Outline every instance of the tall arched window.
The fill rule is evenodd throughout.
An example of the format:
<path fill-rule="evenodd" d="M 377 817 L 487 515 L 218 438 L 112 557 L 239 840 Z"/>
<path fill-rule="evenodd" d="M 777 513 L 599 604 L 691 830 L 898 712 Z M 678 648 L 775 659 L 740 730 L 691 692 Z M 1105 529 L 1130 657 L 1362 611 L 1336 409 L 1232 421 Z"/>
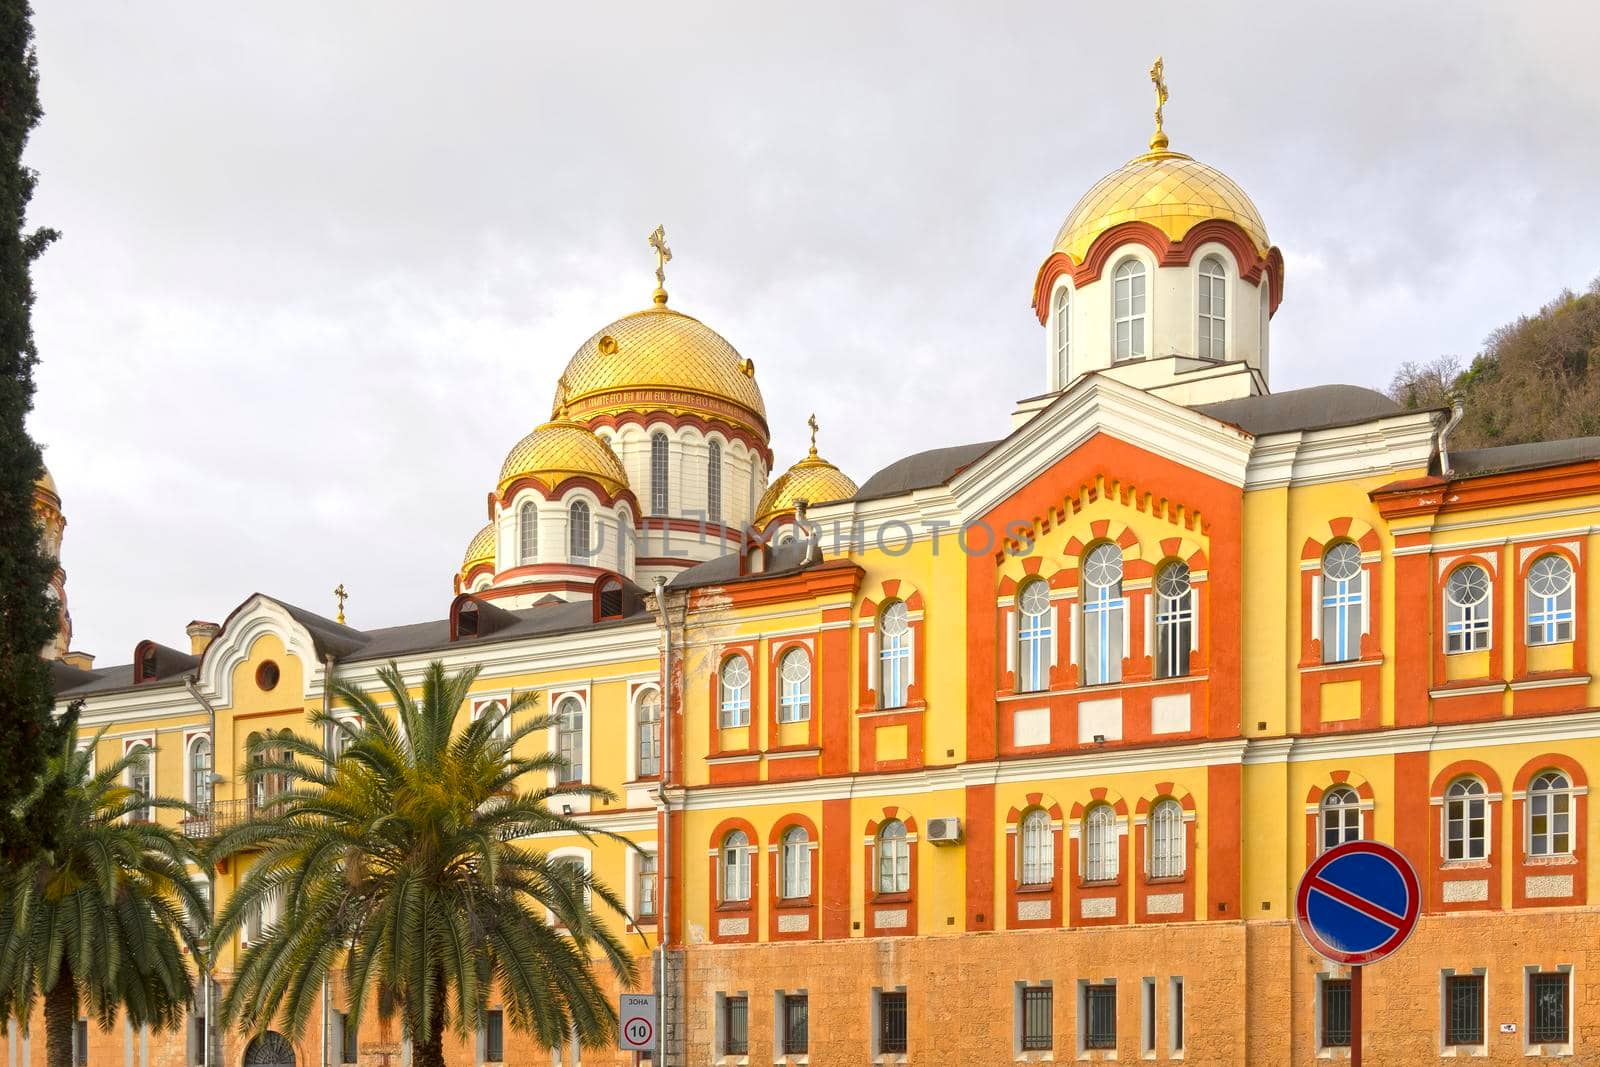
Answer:
<path fill-rule="evenodd" d="M 732 830 L 724 837 L 721 848 L 721 889 L 723 902 L 744 902 L 750 899 L 751 891 L 749 838 L 742 830 Z"/>
<path fill-rule="evenodd" d="M 808 898 L 811 892 L 811 851 L 809 837 L 804 827 L 796 825 L 786 830 L 782 836 L 781 857 L 781 897 L 791 900 Z"/>
<path fill-rule="evenodd" d="M 1320 828 L 1321 850 L 1325 851 L 1345 842 L 1359 839 L 1361 835 L 1361 815 L 1359 797 L 1353 789 L 1343 786 L 1337 786 L 1325 792 L 1320 805 Z"/>
<path fill-rule="evenodd" d="M 1491 609 L 1491 587 L 1488 572 L 1477 564 L 1467 564 L 1453 569 L 1446 582 L 1445 597 L 1445 652 L 1450 653 L 1474 652 L 1488 648 L 1490 643 Z"/>
<path fill-rule="evenodd" d="M 637 775 L 642 778 L 660 775 L 661 743 L 661 707 L 659 690 L 647 687 L 638 694 L 636 705 L 637 756 Z"/>
<path fill-rule="evenodd" d="M 723 662 L 719 674 L 719 723 L 722 728 L 732 728 L 748 726 L 750 720 L 751 692 L 751 672 L 748 662 L 741 656 L 730 656 Z"/>
<path fill-rule="evenodd" d="M 1064 389 L 1070 380 L 1071 306 L 1071 296 L 1070 289 L 1064 286 L 1056 290 L 1053 305 L 1053 346 L 1057 389 Z"/>
<path fill-rule="evenodd" d="M 1176 799 L 1164 798 L 1156 803 L 1152 809 L 1149 821 L 1150 843 L 1150 877 L 1155 878 L 1181 878 L 1186 873 L 1186 832 L 1182 807 Z"/>
<path fill-rule="evenodd" d="M 1119 360 L 1145 356 L 1146 349 L 1146 272 L 1143 263 L 1136 259 L 1127 259 L 1115 269 L 1113 287 L 1114 309 L 1114 359 Z"/>
<path fill-rule="evenodd" d="M 712 439 L 708 445 L 707 476 L 707 517 L 710 522 L 719 524 L 722 520 L 722 451 L 720 443 Z"/>
<path fill-rule="evenodd" d="M 1084 826 L 1085 854 L 1085 880 L 1093 882 L 1115 880 L 1119 874 L 1118 831 L 1115 812 L 1109 804 L 1099 804 L 1088 811 Z"/>
<path fill-rule="evenodd" d="M 782 658 L 779 671 L 781 687 L 778 712 L 778 722 L 783 723 L 807 721 L 810 717 L 811 691 L 811 669 L 809 657 L 802 648 L 792 648 Z"/>
<path fill-rule="evenodd" d="M 879 678 L 880 706 L 887 709 L 903 707 L 907 704 L 912 664 L 912 633 L 909 622 L 909 613 L 904 601 L 894 601 L 884 608 L 879 618 L 879 632 L 882 644 L 880 653 Z"/>
<path fill-rule="evenodd" d="M 570 538 L 570 554 L 572 562 L 589 562 L 591 554 L 591 534 L 590 509 L 585 501 L 579 500 L 573 502 L 569 510 Z"/>
<path fill-rule="evenodd" d="M 538 535 L 538 520 L 536 504 L 531 500 L 522 504 L 518 511 L 519 559 L 520 564 L 530 564 L 536 562 Z"/>
<path fill-rule="evenodd" d="M 910 850 L 906 828 L 903 822 L 897 819 L 890 819 L 880 828 L 877 838 L 877 864 L 878 868 L 876 882 L 878 894 L 910 892 Z"/>
<path fill-rule="evenodd" d="M 1125 654 L 1126 601 L 1122 593 L 1123 560 L 1120 548 L 1113 543 L 1102 543 L 1089 552 L 1083 564 L 1083 592 L 1085 683 L 1092 685 L 1113 683 L 1121 680 L 1123 658 Z"/>
<path fill-rule="evenodd" d="M 1488 850 L 1488 822 L 1486 816 L 1487 801 L 1485 787 L 1479 779 L 1469 777 L 1458 779 L 1451 783 L 1445 794 L 1445 860 L 1481 860 L 1486 858 Z"/>
<path fill-rule="evenodd" d="M 1321 627 L 1322 657 L 1325 664 L 1359 659 L 1362 628 L 1364 582 L 1360 549 L 1351 541 L 1335 543 L 1325 551 L 1322 563 Z"/>
<path fill-rule="evenodd" d="M 1198 268 L 1198 353 L 1202 358 L 1221 360 L 1226 359 L 1226 293 L 1227 279 L 1225 269 L 1220 258 L 1214 255 L 1205 257 Z"/>
<path fill-rule="evenodd" d="M 1054 633 L 1048 583 L 1041 579 L 1033 579 L 1024 584 L 1017 595 L 1017 669 L 1015 682 L 1017 691 L 1041 691 L 1049 688 L 1052 644 Z"/>
<path fill-rule="evenodd" d="M 1526 582 L 1526 612 L 1527 642 L 1531 645 L 1561 643 L 1573 641 L 1574 609 L 1574 586 L 1572 565 L 1564 556 L 1549 554 L 1536 559 L 1528 571 Z"/>
<path fill-rule="evenodd" d="M 658 430 L 651 437 L 650 497 L 652 514 L 664 515 L 668 512 L 669 502 L 668 484 L 669 470 L 669 444 L 667 434 Z"/>
<path fill-rule="evenodd" d="M 1155 615 L 1157 660 L 1156 666 L 1157 678 L 1174 678 L 1188 675 L 1190 668 L 1190 655 L 1194 640 L 1195 611 L 1190 569 L 1184 562 L 1171 562 L 1157 574 Z"/>
<path fill-rule="evenodd" d="M 1566 776 L 1560 772 L 1548 771 L 1537 776 L 1530 784 L 1527 795 L 1528 821 L 1528 851 L 1530 856 L 1556 856 L 1571 854 L 1570 816 L 1571 802 L 1570 785 Z"/>
<path fill-rule="evenodd" d="M 205 736 L 198 736 L 191 742 L 189 754 L 190 792 L 191 803 L 203 809 L 212 802 L 212 779 L 213 751 L 210 739 Z"/>
<path fill-rule="evenodd" d="M 582 781 L 584 776 L 583 757 L 583 742 L 584 712 L 581 700 L 575 696 L 565 696 L 558 702 L 556 710 L 557 753 L 564 762 L 558 771 L 558 780 L 562 783 Z"/>
<path fill-rule="evenodd" d="M 1048 813 L 1041 808 L 1034 808 L 1023 817 L 1020 828 L 1020 883 L 1025 886 L 1049 885 L 1054 879 L 1054 840 Z"/>

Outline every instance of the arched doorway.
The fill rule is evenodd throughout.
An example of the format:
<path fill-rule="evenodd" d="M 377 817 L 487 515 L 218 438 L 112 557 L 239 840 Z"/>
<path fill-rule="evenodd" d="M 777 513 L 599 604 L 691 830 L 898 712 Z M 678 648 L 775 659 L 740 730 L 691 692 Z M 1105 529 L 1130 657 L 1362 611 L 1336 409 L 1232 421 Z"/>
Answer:
<path fill-rule="evenodd" d="M 244 1057 L 245 1067 L 295 1067 L 296 1063 L 295 1053 L 289 1041 L 278 1032 L 268 1031 L 252 1040 L 247 1047 Z"/>

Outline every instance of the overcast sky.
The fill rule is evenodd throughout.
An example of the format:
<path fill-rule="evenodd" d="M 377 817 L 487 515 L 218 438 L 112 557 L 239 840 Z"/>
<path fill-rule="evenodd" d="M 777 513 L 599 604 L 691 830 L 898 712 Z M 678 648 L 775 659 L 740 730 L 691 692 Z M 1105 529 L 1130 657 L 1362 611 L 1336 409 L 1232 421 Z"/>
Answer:
<path fill-rule="evenodd" d="M 332 586 L 346 583 L 351 623 L 366 628 L 444 616 L 455 571 L 509 446 L 548 415 L 555 378 L 574 349 L 598 327 L 649 302 L 653 264 L 645 235 L 667 224 L 673 306 L 706 320 L 757 363 L 780 470 L 803 451 L 806 414 L 818 412 L 823 452 L 858 480 L 906 452 L 1003 435 L 1013 400 L 1042 389 L 1042 340 L 1029 306 L 1034 273 L 1079 194 L 1145 146 L 1152 103 L 1146 68 L 1165 53 L 1172 146 L 1224 170 L 1252 194 L 1287 262 L 1285 300 L 1272 325 L 1275 390 L 1337 380 L 1382 387 L 1401 360 L 1476 352 L 1489 330 L 1600 274 L 1600 80 L 1592 76 L 1600 6 L 1584 3 L 1107 4 L 841 3 L 168 4 L 40 3 L 37 25 L 45 118 L 29 150 L 41 178 L 31 217 L 65 234 L 36 268 L 39 395 L 31 426 L 59 483 L 68 519 L 64 555 L 77 647 L 122 664 L 145 636 L 182 647 L 189 619 L 219 619 L 257 589 L 332 615 Z"/>

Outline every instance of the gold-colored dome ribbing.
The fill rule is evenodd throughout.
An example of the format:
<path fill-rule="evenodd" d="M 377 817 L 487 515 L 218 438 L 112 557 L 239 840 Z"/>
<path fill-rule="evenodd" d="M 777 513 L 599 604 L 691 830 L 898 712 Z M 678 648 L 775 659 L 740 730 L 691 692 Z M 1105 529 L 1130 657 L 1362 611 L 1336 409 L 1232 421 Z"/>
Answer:
<path fill-rule="evenodd" d="M 1228 220 L 1240 226 L 1263 256 L 1271 247 L 1264 221 L 1250 198 L 1235 182 L 1217 170 L 1186 155 L 1161 149 L 1137 157 L 1100 180 L 1076 204 L 1058 233 L 1054 247 L 1080 264 L 1097 236 L 1116 225 L 1133 220 L 1153 224 L 1172 240 L 1180 240 L 1195 224 L 1212 219 Z"/>
<path fill-rule="evenodd" d="M 538 427 L 517 443 L 506 457 L 499 477 L 499 488 L 501 492 L 520 477 L 533 477 L 552 490 L 570 477 L 581 476 L 593 479 L 613 496 L 628 488 L 626 475 L 619 460 L 607 443 L 586 427 L 574 421 L 559 418 Z"/>
<path fill-rule="evenodd" d="M 846 499 L 859 491 L 856 483 L 831 463 L 819 456 L 816 447 L 817 422 L 813 414 L 808 421 L 811 431 L 811 446 L 808 455 L 796 463 L 770 485 L 759 501 L 754 527 L 759 530 L 777 516 L 794 513 L 797 503 L 802 500 L 810 505 Z"/>
<path fill-rule="evenodd" d="M 660 304 L 621 318 L 598 331 L 577 350 L 565 369 L 566 399 L 572 418 L 580 420 L 633 411 L 662 410 L 716 417 L 752 431 L 764 445 L 768 439 L 765 404 L 754 378 L 754 363 L 742 357 L 730 343 L 700 321 Z"/>
<path fill-rule="evenodd" d="M 55 480 L 47 467 L 42 467 L 42 473 L 35 483 L 36 488 L 42 490 L 55 497 L 59 498 L 59 493 Z"/>
<path fill-rule="evenodd" d="M 478 531 L 471 540 L 464 555 L 461 571 L 465 574 L 473 569 L 476 565 L 484 563 L 493 564 L 496 557 L 495 532 L 495 524 L 491 522 Z"/>

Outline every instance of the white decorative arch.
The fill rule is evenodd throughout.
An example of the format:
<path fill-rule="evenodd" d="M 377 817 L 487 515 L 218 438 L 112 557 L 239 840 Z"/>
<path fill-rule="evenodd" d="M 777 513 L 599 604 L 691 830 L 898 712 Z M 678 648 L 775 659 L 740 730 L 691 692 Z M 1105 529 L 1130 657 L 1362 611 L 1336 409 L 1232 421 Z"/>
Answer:
<path fill-rule="evenodd" d="M 302 668 L 303 698 L 319 697 L 323 689 L 325 669 L 310 631 L 294 619 L 282 603 L 257 592 L 249 598 L 227 618 L 221 631 L 204 652 L 198 672 L 197 685 L 207 699 L 225 706 L 233 705 L 232 680 L 236 668 L 248 660 L 250 650 L 259 637 L 270 634 L 278 638 L 288 654 L 299 659 Z"/>

